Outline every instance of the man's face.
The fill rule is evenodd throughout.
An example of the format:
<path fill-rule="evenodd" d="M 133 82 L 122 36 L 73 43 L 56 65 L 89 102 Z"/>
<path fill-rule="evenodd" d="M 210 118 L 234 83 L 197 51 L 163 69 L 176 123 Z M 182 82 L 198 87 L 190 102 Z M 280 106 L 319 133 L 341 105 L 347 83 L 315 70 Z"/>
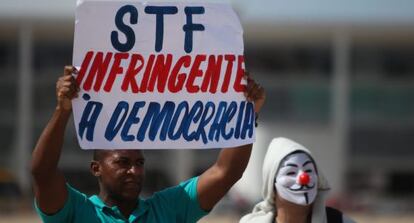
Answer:
<path fill-rule="evenodd" d="M 145 161 L 143 154 L 140 150 L 117 150 L 113 151 L 104 152 L 104 154 L 100 160 L 95 161 L 98 165 L 92 168 L 95 176 L 99 177 L 102 188 L 112 197 L 119 200 L 135 200 L 138 198 L 141 191 L 143 182 L 145 175 L 144 165 Z"/>
<path fill-rule="evenodd" d="M 282 162 L 276 177 L 275 187 L 278 195 L 282 198 L 292 203 L 305 206 L 311 204 L 315 200 L 317 192 L 318 177 L 315 165 L 311 158 L 305 153 L 295 153 L 286 157 Z"/>

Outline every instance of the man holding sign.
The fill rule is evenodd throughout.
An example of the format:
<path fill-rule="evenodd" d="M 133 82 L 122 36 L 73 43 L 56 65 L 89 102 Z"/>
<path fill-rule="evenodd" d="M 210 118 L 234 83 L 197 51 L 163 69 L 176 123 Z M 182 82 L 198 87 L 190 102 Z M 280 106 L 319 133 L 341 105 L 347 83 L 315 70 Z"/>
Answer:
<path fill-rule="evenodd" d="M 157 193 L 147 200 L 141 200 L 139 196 L 144 176 L 144 164 L 145 160 L 140 150 L 95 150 L 94 159 L 91 163 L 91 172 L 98 178 L 100 189 L 99 195 L 88 197 L 67 184 L 62 173 L 57 168 L 63 142 L 65 127 L 71 113 L 71 105 L 70 100 L 76 96 L 78 89 L 75 80 L 70 74 L 75 70 L 71 67 L 66 67 L 64 73 L 57 83 L 57 107 L 51 119 L 40 137 L 33 153 L 32 164 L 32 171 L 37 211 L 44 222 L 88 222 L 92 223 L 105 222 L 178 222 L 195 222 L 209 212 L 214 206 L 241 177 L 247 165 L 251 152 L 252 144 L 230 148 L 222 149 L 215 164 L 198 177 L 193 178 L 175 187 L 169 188 Z M 263 89 L 256 84 L 253 80 L 249 79 L 246 91 L 247 100 L 255 102 L 255 111 L 259 112 L 265 97 Z"/>
<path fill-rule="evenodd" d="M 53 115 L 40 137 L 33 153 L 32 166 L 36 209 L 44 222 L 163 222 L 169 223 L 195 222 L 208 213 L 242 175 L 248 163 L 254 138 L 255 115 L 260 111 L 265 99 L 264 90 L 244 73 L 244 65 L 242 31 L 237 18 L 229 6 L 220 4 L 160 3 L 148 4 L 133 2 L 95 0 L 78 2 L 76 19 L 73 66 L 65 67 L 64 74 L 57 82 L 57 106 Z M 178 185 L 154 194 L 151 198 L 144 200 L 139 197 L 144 177 L 145 158 L 139 149 L 196 148 L 223 148 L 215 164 L 202 174 Z M 72 104 L 78 140 L 82 149 L 95 149 L 91 169 L 92 174 L 99 180 L 100 194 L 89 197 L 73 188 L 67 183 L 57 167 L 63 143 L 64 132 L 72 110 Z"/>

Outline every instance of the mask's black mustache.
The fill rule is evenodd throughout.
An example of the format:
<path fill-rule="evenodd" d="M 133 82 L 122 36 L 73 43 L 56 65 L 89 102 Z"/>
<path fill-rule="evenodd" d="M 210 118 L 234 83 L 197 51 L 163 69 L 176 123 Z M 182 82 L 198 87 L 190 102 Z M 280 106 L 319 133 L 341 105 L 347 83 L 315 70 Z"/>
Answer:
<path fill-rule="evenodd" d="M 292 191 L 296 191 L 312 189 L 315 187 L 315 184 L 314 184 L 310 186 L 306 185 L 303 185 L 300 187 L 296 189 L 288 188 Z"/>
<path fill-rule="evenodd" d="M 305 193 L 304 196 L 305 196 L 306 204 L 310 204 L 309 203 L 308 193 Z"/>

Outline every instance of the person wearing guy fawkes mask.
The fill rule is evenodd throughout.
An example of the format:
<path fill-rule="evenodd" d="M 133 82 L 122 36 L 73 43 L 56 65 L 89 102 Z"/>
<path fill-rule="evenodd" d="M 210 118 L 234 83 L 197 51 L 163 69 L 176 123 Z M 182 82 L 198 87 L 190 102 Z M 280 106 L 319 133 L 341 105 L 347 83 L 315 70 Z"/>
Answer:
<path fill-rule="evenodd" d="M 255 206 L 252 212 L 241 218 L 240 223 L 355 223 L 350 218 L 344 215 L 338 210 L 325 206 L 325 201 L 330 188 L 320 169 L 318 169 L 317 164 L 313 158 L 310 151 L 303 146 L 293 141 L 286 138 L 275 138 L 270 144 L 263 165 L 263 200 Z"/>

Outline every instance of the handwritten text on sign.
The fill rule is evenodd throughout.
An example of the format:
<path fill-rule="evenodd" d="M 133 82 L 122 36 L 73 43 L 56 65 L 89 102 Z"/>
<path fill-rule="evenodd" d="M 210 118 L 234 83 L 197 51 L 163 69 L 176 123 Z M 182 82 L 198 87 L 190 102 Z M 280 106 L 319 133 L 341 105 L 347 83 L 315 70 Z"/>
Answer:
<path fill-rule="evenodd" d="M 131 149 L 172 148 L 216 148 L 227 147 L 250 143 L 254 140 L 254 104 L 246 102 L 243 94 L 245 86 L 242 30 L 236 16 L 229 5 L 221 4 L 169 3 L 146 3 L 119 1 L 80 1 L 77 7 L 73 64 L 81 69 L 75 78 L 81 89 L 80 97 L 73 101 L 75 124 L 80 145 L 85 149 Z"/>

